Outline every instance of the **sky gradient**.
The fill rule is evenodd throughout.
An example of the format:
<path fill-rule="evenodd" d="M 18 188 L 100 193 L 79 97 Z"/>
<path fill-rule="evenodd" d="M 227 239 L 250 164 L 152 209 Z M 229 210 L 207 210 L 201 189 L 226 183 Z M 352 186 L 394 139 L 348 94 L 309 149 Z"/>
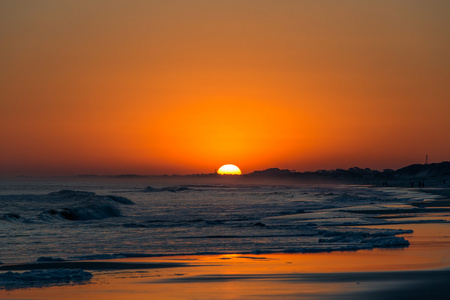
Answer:
<path fill-rule="evenodd" d="M 44 1 L 0 0 L 0 176 L 95 174 L 179 174 L 210 173 L 224 164 L 233 163 L 245 173 L 273 167 L 302 171 L 342 168 L 357 166 L 376 169 L 397 168 L 414 163 L 424 163 L 426 153 L 431 163 L 450 159 L 450 1 L 387 0 L 371 1 L 234 0 L 162 1 L 68 1 L 62 0 Z"/>

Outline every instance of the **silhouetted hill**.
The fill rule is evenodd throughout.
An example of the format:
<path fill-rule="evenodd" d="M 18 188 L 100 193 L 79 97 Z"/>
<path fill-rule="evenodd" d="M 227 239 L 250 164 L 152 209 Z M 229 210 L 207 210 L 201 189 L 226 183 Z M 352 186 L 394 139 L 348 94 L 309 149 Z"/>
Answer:
<path fill-rule="evenodd" d="M 387 169 L 382 171 L 374 170 L 367 168 L 364 169 L 356 167 L 350 168 L 346 170 L 342 169 L 330 170 L 321 170 L 313 172 L 296 172 L 285 169 L 273 168 L 253 172 L 244 176 L 252 178 L 285 178 L 309 180 L 330 181 L 334 181 L 346 183 L 364 184 L 368 184 L 388 186 L 410 186 L 414 187 L 433 186 L 448 186 L 450 183 L 450 162 L 440 162 L 442 163 L 422 164 L 415 164 L 395 170 Z"/>
<path fill-rule="evenodd" d="M 247 180 L 251 181 L 270 180 L 267 182 L 272 182 L 275 180 L 288 180 L 301 183 L 316 182 L 329 183 L 362 184 L 384 186 L 425 187 L 450 187 L 450 162 L 446 162 L 426 164 L 414 164 L 395 170 L 387 169 L 382 171 L 365 168 L 354 167 L 347 169 L 321 170 L 310 172 L 297 172 L 286 169 L 272 168 L 257 171 L 239 176 L 233 175 L 226 175 L 224 176 L 237 182 L 241 182 Z M 223 181 L 224 175 L 219 175 L 214 172 L 209 174 L 175 175 L 140 175 L 130 174 L 105 176 L 116 178 L 148 178 L 152 177 L 163 178 L 168 180 L 173 179 L 187 178 L 194 179 L 210 179 L 215 180 L 219 178 Z M 81 175 L 80 177 L 106 177 L 95 175 Z"/>
<path fill-rule="evenodd" d="M 292 172 L 286 169 L 273 168 L 269 168 L 269 169 L 259 171 L 255 171 L 246 175 L 262 177 L 281 176 L 291 176 L 296 173 L 294 172 Z"/>
<path fill-rule="evenodd" d="M 425 176 L 429 177 L 450 175 L 450 162 L 443 162 L 439 163 L 434 163 L 425 165 L 419 164 L 415 164 L 396 170 L 396 174 L 404 176 Z"/>

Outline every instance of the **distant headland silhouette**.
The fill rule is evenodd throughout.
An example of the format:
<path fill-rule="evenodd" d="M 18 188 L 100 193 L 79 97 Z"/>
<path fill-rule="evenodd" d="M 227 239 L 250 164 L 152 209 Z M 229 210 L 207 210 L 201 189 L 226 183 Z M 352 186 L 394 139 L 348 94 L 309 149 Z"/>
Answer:
<path fill-rule="evenodd" d="M 342 169 L 328 170 L 322 170 L 311 172 L 296 172 L 285 169 L 272 168 L 261 171 L 257 171 L 244 175 L 251 177 L 272 177 L 291 178 L 307 180 L 314 180 L 335 181 L 345 183 L 366 184 L 384 186 L 397 186 L 416 187 L 420 188 L 427 187 L 450 187 L 450 162 L 445 162 L 426 164 L 413 164 L 396 170 L 388 169 L 381 171 L 364 168 L 353 167 L 346 170 Z"/>
<path fill-rule="evenodd" d="M 436 187 L 450 187 L 450 162 L 446 161 L 440 163 L 420 164 L 413 164 L 396 170 L 386 169 L 382 171 L 365 168 L 353 167 L 348 169 L 320 170 L 316 171 L 300 172 L 292 171 L 287 169 L 271 168 L 241 175 L 219 175 L 215 173 L 203 174 L 181 175 L 147 175 L 127 174 L 107 176 L 89 175 L 80 175 L 76 177 L 98 177 L 131 178 L 160 177 L 169 179 L 172 178 L 211 178 L 230 177 L 239 178 L 239 181 L 252 180 L 285 180 L 296 181 L 300 183 L 316 182 L 333 183 L 358 184 L 381 186 L 411 187 L 413 188 Z"/>

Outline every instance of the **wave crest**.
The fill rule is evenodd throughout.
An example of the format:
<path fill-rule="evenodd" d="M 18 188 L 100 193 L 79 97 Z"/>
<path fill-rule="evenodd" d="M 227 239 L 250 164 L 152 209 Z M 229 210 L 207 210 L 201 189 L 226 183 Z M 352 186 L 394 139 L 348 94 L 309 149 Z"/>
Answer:
<path fill-rule="evenodd" d="M 43 214 L 49 215 L 51 216 L 73 221 L 82 220 L 89 220 L 102 219 L 112 217 L 118 217 L 122 216 L 119 209 L 111 204 L 104 204 L 102 205 L 89 205 L 85 207 L 79 207 L 56 209 L 52 209 L 46 210 Z"/>
<path fill-rule="evenodd" d="M 18 214 L 12 213 L 6 213 L 0 217 L 0 220 L 8 222 L 20 222 L 22 221 L 22 217 Z"/>
<path fill-rule="evenodd" d="M 95 220 L 122 216 L 121 212 L 117 205 L 120 204 L 131 205 L 135 203 L 125 197 L 115 196 L 109 196 L 97 195 L 93 192 L 66 190 L 62 190 L 57 192 L 53 192 L 46 195 L 46 199 L 53 200 L 50 202 L 56 202 L 61 204 L 61 207 L 47 209 L 40 215 L 41 219 L 56 218 L 73 221 L 84 220 Z"/>
<path fill-rule="evenodd" d="M 183 191 L 192 190 L 192 189 L 186 186 L 173 186 L 157 188 L 155 187 L 147 186 L 144 190 L 144 192 L 166 192 L 164 191 L 173 192 L 179 192 Z"/>

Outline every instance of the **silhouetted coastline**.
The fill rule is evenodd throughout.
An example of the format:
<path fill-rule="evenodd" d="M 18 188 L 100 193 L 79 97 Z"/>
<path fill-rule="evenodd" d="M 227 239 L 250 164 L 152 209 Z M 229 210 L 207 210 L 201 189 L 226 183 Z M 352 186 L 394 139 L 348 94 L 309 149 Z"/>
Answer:
<path fill-rule="evenodd" d="M 257 171 L 244 175 L 248 177 L 273 177 L 306 180 L 318 180 L 348 183 L 382 186 L 395 186 L 419 188 L 428 187 L 450 187 L 450 162 L 440 162 L 442 163 L 422 164 L 414 164 L 396 170 L 386 169 L 382 171 L 374 170 L 367 168 L 363 169 L 358 167 L 353 167 L 346 170 L 342 169 L 330 170 L 321 170 L 313 172 L 295 172 L 284 169 L 273 168 L 261 171 Z"/>
<path fill-rule="evenodd" d="M 382 171 L 365 168 L 354 167 L 347 169 L 322 170 L 303 172 L 297 172 L 286 169 L 271 168 L 241 175 L 221 175 L 213 173 L 203 174 L 179 175 L 149 175 L 127 174 L 105 176 L 99 175 L 79 175 L 76 177 L 83 178 L 103 177 L 129 179 L 144 178 L 190 178 L 211 179 L 224 177 L 237 178 L 245 182 L 246 180 L 271 179 L 295 181 L 308 183 L 309 182 L 316 182 L 372 185 L 377 186 L 389 186 L 418 188 L 433 187 L 450 187 L 450 162 L 445 161 L 440 163 L 420 164 L 413 164 L 396 170 L 386 169 Z"/>

